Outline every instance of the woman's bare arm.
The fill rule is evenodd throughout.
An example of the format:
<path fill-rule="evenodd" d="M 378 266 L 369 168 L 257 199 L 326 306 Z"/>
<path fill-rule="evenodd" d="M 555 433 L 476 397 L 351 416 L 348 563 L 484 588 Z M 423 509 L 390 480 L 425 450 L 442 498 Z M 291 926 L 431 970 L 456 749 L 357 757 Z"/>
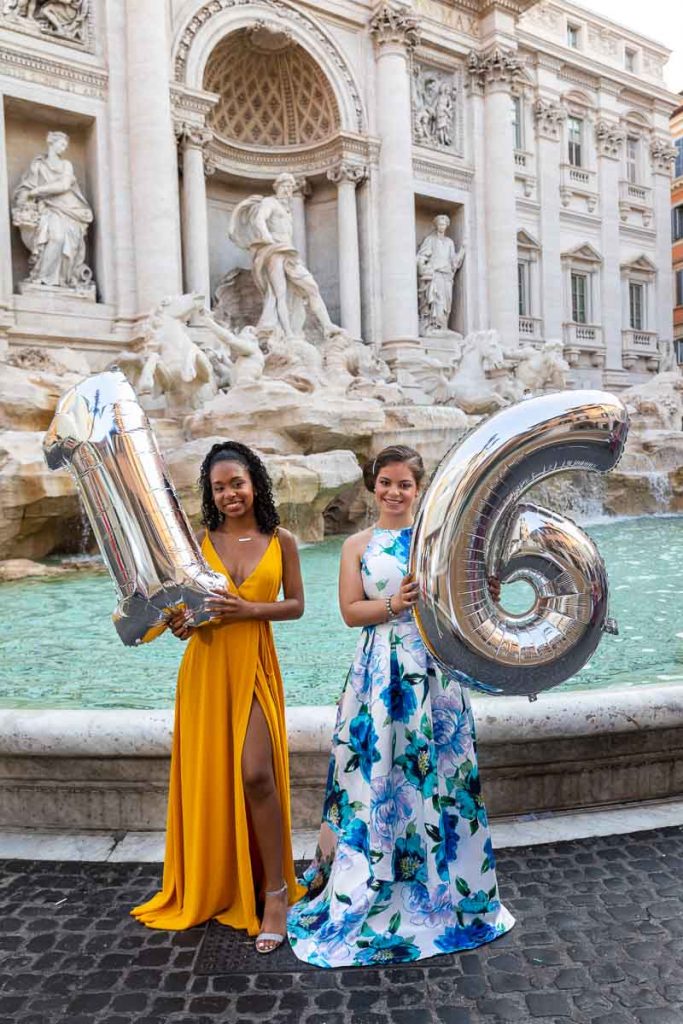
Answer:
<path fill-rule="evenodd" d="M 361 558 L 371 534 L 371 530 L 366 530 L 347 539 L 342 547 L 339 577 L 339 603 L 342 617 L 347 626 L 359 627 L 378 624 L 387 621 L 389 617 L 385 599 L 366 599 L 363 589 L 361 571 Z"/>

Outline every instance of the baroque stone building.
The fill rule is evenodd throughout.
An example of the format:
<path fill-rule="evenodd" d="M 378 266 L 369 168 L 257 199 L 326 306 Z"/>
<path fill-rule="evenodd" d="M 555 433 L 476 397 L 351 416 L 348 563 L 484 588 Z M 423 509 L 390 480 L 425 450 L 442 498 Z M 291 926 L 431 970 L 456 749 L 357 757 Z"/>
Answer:
<path fill-rule="evenodd" d="M 674 292 L 674 315 L 673 329 L 678 361 L 683 363 L 683 105 L 679 105 L 673 113 L 671 120 L 671 129 L 676 150 L 671 196 L 672 202 L 672 224 Z M 683 94 L 679 94 L 679 99 L 683 98 Z"/>
<path fill-rule="evenodd" d="M 655 372 L 672 337 L 670 176 L 673 153 L 668 120 L 678 100 L 662 84 L 667 48 L 562 0 L 420 0 L 411 3 L 352 0 L 156 0 L 15 3 L 3 4 L 0 56 L 2 193 L 11 199 L 0 204 L 0 328 L 11 346 L 39 345 L 82 349 L 95 369 L 139 333 L 140 321 L 166 296 L 189 290 L 205 294 L 231 324 L 253 323 L 256 304 L 248 254 L 228 238 L 228 223 L 236 204 L 253 193 L 270 194 L 274 177 L 286 170 L 297 178 L 293 206 L 295 242 L 318 283 L 333 320 L 382 351 L 397 367 L 420 347 L 447 362 L 452 336 L 496 328 L 507 346 L 561 339 L 574 382 L 620 388 Z M 49 132 L 54 176 L 72 174 L 71 196 L 80 218 L 77 284 L 49 286 L 37 279 L 35 238 L 53 229 L 38 222 L 39 196 L 28 195 Z M 419 339 L 416 251 L 442 213 L 459 254 L 448 326 L 440 338 Z M 19 193 L 37 207 L 16 206 Z"/>

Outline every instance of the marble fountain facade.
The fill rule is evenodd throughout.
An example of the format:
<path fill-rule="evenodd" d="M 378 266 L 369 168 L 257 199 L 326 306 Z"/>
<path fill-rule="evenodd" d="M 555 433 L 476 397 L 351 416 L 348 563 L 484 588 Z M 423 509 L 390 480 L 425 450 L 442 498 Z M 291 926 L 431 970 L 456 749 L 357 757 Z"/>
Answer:
<path fill-rule="evenodd" d="M 519 0 L 499 5 L 384 2 L 310 5 L 279 0 L 138 0 L 134 3 L 71 3 L 68 15 L 58 18 L 50 3 L 3 5 L 0 59 L 0 207 L 0 559 L 34 559 L 78 548 L 82 519 L 71 479 L 46 470 L 39 445 L 59 394 L 79 377 L 117 362 L 131 376 L 147 407 L 186 508 L 197 517 L 197 464 L 214 439 L 229 436 L 257 445 L 269 464 L 285 522 L 306 542 L 364 523 L 369 508 L 360 486 L 359 460 L 397 440 L 419 447 L 430 465 L 481 416 L 530 392 L 570 386 L 602 386 L 622 392 L 633 414 L 631 441 L 618 470 L 602 483 L 599 498 L 607 512 L 642 513 L 683 510 L 683 382 L 672 355 L 669 193 L 672 151 L 667 120 L 677 101 L 661 83 L 667 49 L 567 4 Z M 503 700 L 479 701 L 482 759 L 490 808 L 497 814 L 666 797 L 681 792 L 683 691 L 670 689 L 548 696 L 534 706 Z M 144 829 L 162 827 L 171 718 L 167 712 L 0 710 L 0 825 L 19 827 Z M 318 813 L 332 709 L 292 708 L 289 715 L 295 816 L 298 826 L 313 824 Z M 277 306 L 273 271 L 285 249 L 286 304 Z M 569 507 L 585 483 L 548 488 L 552 499 Z M 566 23 L 581 21 L 581 48 L 566 46 Z M 638 57 L 627 71 L 623 48 Z"/>

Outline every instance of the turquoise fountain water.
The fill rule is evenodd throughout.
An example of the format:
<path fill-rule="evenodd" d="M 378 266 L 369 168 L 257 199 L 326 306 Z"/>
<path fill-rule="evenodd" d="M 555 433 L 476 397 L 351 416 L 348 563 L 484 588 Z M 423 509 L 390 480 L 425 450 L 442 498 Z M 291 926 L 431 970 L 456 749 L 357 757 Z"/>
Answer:
<path fill-rule="evenodd" d="M 0 618 L 4 629 L 0 645 L 0 706 L 44 708 L 160 708 L 173 704 L 175 677 L 184 646 L 169 634 L 139 649 L 123 648 L 109 619 L 114 603 L 113 587 L 106 575 L 79 574 L 52 580 L 30 580 L 0 585 Z M 561 689 L 583 689 L 683 682 L 683 625 L 680 620 L 678 572 L 683 560 L 683 517 L 649 517 L 619 520 L 588 527 L 606 561 L 611 583 L 611 610 L 621 627 L 619 637 L 606 636 L 590 663 Z M 275 632 L 289 705 L 336 703 L 359 633 L 344 627 L 337 608 L 337 571 L 341 540 L 335 539 L 301 550 L 308 610 L 301 621 L 277 625 Z M 523 606 L 525 596 L 520 592 L 503 595 L 507 607 Z"/>

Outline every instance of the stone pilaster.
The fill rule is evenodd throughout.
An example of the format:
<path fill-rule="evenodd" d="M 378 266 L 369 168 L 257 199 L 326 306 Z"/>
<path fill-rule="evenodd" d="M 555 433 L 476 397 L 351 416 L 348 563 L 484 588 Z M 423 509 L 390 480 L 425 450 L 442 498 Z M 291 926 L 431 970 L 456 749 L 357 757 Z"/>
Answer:
<path fill-rule="evenodd" d="M 328 172 L 327 176 L 337 187 L 338 258 L 341 326 L 355 338 L 361 338 L 361 307 L 360 264 L 356 194 L 356 187 L 368 176 L 365 166 L 343 161 Z"/>
<path fill-rule="evenodd" d="M 126 13 L 128 110 L 133 223 L 138 307 L 143 312 L 155 307 L 164 296 L 181 290 L 181 256 L 177 159 L 171 114 L 168 56 L 170 51 L 164 5 L 157 0 L 137 0 L 125 6 Z"/>
<path fill-rule="evenodd" d="M 656 237 L 654 261 L 657 267 L 657 276 L 655 282 L 655 321 L 659 339 L 665 341 L 673 337 L 672 315 L 673 295 L 673 276 L 671 254 L 671 180 L 673 164 L 676 156 L 676 150 L 669 138 L 655 137 L 650 144 L 650 153 L 653 188 L 652 196 Z"/>
<path fill-rule="evenodd" d="M 544 338 L 549 339 L 563 339 L 563 323 L 561 245 L 560 213 L 561 205 L 558 184 L 558 172 L 560 157 L 561 128 L 566 115 L 562 108 L 556 103 L 538 97 L 533 108 L 537 140 L 538 168 L 538 193 L 540 208 L 540 222 L 542 251 L 540 264 L 541 276 L 541 300 Z"/>
<path fill-rule="evenodd" d="M 377 130 L 382 141 L 379 156 L 379 214 L 382 311 L 382 337 L 385 344 L 405 339 L 417 339 L 418 333 L 417 280 L 415 265 L 416 238 L 412 156 L 411 84 L 409 57 L 419 38 L 418 19 L 402 5 L 382 2 L 375 10 L 370 22 L 370 31 L 375 42 L 376 66 Z"/>
<path fill-rule="evenodd" d="M 12 302 L 13 289 L 12 268 L 12 258 L 10 216 L 10 209 L 8 201 L 4 201 L 0 207 L 0 330 L 11 321 L 9 312 Z M 7 198 L 9 189 L 6 161 L 4 157 L 0 162 L 0 194 Z M 6 154 L 5 129 L 5 120 L 3 115 L 0 119 L 0 153 Z M 0 110 L 3 110 L 3 97 L 0 93 Z M 3 343 L 0 336 L 0 349 Z"/>
<path fill-rule="evenodd" d="M 210 286 L 208 218 L 205 176 L 205 148 L 212 137 L 211 131 L 201 126 L 183 124 L 176 127 L 176 135 L 181 150 L 182 170 L 181 215 L 184 282 L 186 290 L 201 293 L 205 298 L 206 306 L 210 307 Z"/>
<path fill-rule="evenodd" d="M 619 125 L 600 119 L 595 124 L 595 135 L 598 170 L 598 188 L 600 199 L 601 223 L 601 254 L 603 258 L 603 266 L 601 296 L 602 325 L 605 348 L 605 368 L 610 371 L 623 369 L 622 356 L 622 330 L 629 325 L 622 322 L 622 309 L 619 224 L 620 218 L 618 202 L 621 152 L 625 134 Z"/>
<path fill-rule="evenodd" d="M 487 51 L 470 53 L 467 61 L 471 92 L 484 96 L 484 134 L 485 140 L 484 167 L 486 210 L 486 239 L 488 302 L 490 326 L 499 331 L 505 344 L 514 344 L 518 337 L 516 214 L 514 182 L 514 159 L 511 124 L 512 118 L 512 91 L 521 76 L 521 64 L 514 52 L 495 46 Z"/>

